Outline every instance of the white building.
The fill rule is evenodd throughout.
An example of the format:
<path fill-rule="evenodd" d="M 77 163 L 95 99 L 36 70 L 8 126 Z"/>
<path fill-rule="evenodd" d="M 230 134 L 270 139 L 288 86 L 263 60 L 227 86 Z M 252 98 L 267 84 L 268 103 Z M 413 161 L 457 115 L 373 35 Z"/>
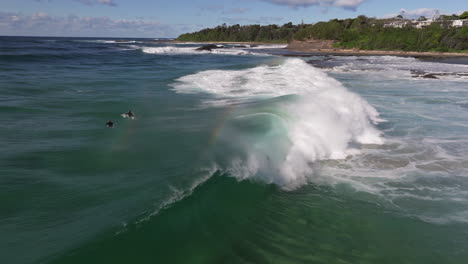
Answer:
<path fill-rule="evenodd" d="M 457 20 L 453 20 L 452 25 L 454 27 L 458 27 L 467 26 L 468 24 L 468 19 L 461 19 Z"/>
<path fill-rule="evenodd" d="M 430 25 L 435 21 L 431 19 L 423 21 L 415 21 L 414 23 L 414 27 L 420 29 L 424 27 L 426 27 Z"/>
<path fill-rule="evenodd" d="M 383 26 L 387 28 L 391 27 L 394 28 L 403 28 L 407 26 L 411 26 L 418 29 L 424 28 L 431 25 L 433 23 L 437 21 L 433 19 L 430 19 L 422 21 L 421 21 L 402 19 L 395 19 L 391 20 L 387 20 L 387 22 L 385 22 Z M 468 19 L 460 19 L 456 20 L 453 20 L 449 21 L 450 25 L 453 27 L 459 27 L 468 26 Z"/>
<path fill-rule="evenodd" d="M 401 28 L 405 27 L 405 26 L 410 23 L 408 21 L 400 20 L 395 20 L 384 24 L 384 27 Z"/>

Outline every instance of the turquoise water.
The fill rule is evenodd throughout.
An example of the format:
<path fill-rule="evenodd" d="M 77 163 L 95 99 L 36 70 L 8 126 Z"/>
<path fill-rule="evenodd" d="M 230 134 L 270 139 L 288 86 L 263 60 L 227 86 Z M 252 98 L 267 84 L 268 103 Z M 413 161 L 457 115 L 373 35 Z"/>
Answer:
<path fill-rule="evenodd" d="M 0 132 L 2 149 L 0 156 L 0 257 L 4 263 L 467 263 L 468 257 L 468 67 L 463 60 L 446 61 L 391 57 L 356 57 L 322 56 L 292 58 L 269 55 L 283 53 L 278 47 L 229 47 L 211 52 L 194 52 L 200 44 L 164 44 L 145 39 L 130 40 L 2 37 L 0 43 Z M 435 74 L 438 79 L 419 78 L 420 72 Z M 134 120 L 121 117 L 130 109 L 137 115 Z M 109 119 L 115 123 L 114 129 L 104 126 Z"/>

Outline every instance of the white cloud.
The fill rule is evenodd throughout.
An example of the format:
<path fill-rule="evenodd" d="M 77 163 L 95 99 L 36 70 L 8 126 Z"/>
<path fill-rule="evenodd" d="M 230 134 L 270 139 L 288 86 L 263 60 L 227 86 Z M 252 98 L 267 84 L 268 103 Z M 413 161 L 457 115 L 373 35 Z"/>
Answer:
<path fill-rule="evenodd" d="M 160 22 L 140 19 L 128 20 L 130 19 L 112 19 L 108 17 L 81 17 L 73 15 L 65 16 L 52 16 L 46 13 L 42 12 L 31 14 L 0 12 L 0 35 L 47 36 L 75 36 L 80 37 L 84 36 L 95 37 L 175 37 L 182 33 L 189 31 L 194 31 L 202 28 L 202 25 L 187 25 L 181 24 L 173 25 L 165 24 Z"/>
<path fill-rule="evenodd" d="M 79 2 L 83 4 L 91 6 L 92 5 L 98 4 L 110 6 L 117 6 L 117 4 L 113 1 L 115 0 L 72 0 L 78 2 Z"/>
<path fill-rule="evenodd" d="M 401 7 L 400 12 L 396 13 L 392 13 L 384 15 L 384 18 L 388 18 L 395 17 L 399 15 L 401 15 L 405 18 L 410 19 L 416 19 L 422 16 L 424 16 L 427 18 L 431 18 L 434 16 L 438 16 L 440 12 L 438 9 L 430 8 L 421 8 L 417 9 L 409 10 L 402 8 Z"/>
<path fill-rule="evenodd" d="M 278 23 L 284 19 L 284 17 L 268 16 L 263 16 L 256 18 L 236 17 L 225 17 L 221 18 L 223 23 L 224 22 L 225 22 L 229 24 L 238 24 L 242 23 L 249 24 L 273 24 Z"/>
<path fill-rule="evenodd" d="M 239 14 L 247 12 L 250 9 L 244 8 L 226 8 L 225 6 L 221 5 L 207 5 L 199 8 L 199 10 L 203 11 L 204 12 L 221 13 L 224 14 Z"/>
<path fill-rule="evenodd" d="M 285 5 L 296 8 L 300 7 L 317 6 L 333 6 L 342 8 L 350 10 L 356 10 L 358 6 L 368 0 L 262 0 L 264 1 L 280 5 Z"/>

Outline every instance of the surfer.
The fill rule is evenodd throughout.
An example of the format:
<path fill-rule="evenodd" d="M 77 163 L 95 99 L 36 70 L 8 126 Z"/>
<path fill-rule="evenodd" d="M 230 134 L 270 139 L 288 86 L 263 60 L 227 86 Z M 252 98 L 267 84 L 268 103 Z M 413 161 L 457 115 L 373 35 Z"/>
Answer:
<path fill-rule="evenodd" d="M 130 110 L 126 113 L 121 114 L 122 117 L 127 118 L 134 119 L 135 117 L 134 113 Z"/>
<path fill-rule="evenodd" d="M 114 124 L 110 119 L 106 124 L 107 127 L 109 128 L 113 128 Z"/>

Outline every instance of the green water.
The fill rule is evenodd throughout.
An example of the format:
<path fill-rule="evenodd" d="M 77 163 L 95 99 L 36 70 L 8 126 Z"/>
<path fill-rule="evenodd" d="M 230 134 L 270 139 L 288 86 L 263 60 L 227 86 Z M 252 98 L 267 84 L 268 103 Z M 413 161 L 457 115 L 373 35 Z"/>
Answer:
<path fill-rule="evenodd" d="M 331 57 L 326 59 L 337 64 L 335 68 L 316 69 L 300 60 L 323 61 L 323 57 L 292 59 L 262 54 L 200 54 L 187 52 L 196 45 L 169 46 L 172 53 L 168 53 L 165 45 L 142 41 L 124 44 L 87 39 L 3 38 L 0 48 L 0 131 L 2 150 L 0 154 L 0 257 L 3 263 L 461 263 L 468 262 L 468 136 L 467 79 L 458 73 L 468 73 L 468 65 L 390 57 Z M 451 73 L 436 80 L 425 80 L 411 77 L 410 69 Z M 133 121 L 121 116 L 130 109 L 137 115 Z M 106 120 L 114 120 L 115 128 L 106 128 Z M 372 109 L 379 113 L 380 117 L 373 116 Z M 344 150 L 338 142 L 346 142 Z"/>
<path fill-rule="evenodd" d="M 459 230 L 460 226 L 434 226 L 415 219 L 409 219 L 392 210 L 385 211 L 372 203 L 357 200 L 329 188 L 318 188 L 310 186 L 294 192 L 283 192 L 274 187 L 262 186 L 246 182 L 239 183 L 221 176 L 213 179 L 181 203 L 173 206 L 153 219 L 127 228 L 119 236 L 112 233 L 105 234 L 86 246 L 72 252 L 54 263 L 112 262 L 117 263 L 127 263 L 131 262 L 146 263 L 160 262 L 189 263 L 377 263 L 462 263 L 466 256 L 466 252 L 454 250 L 457 241 L 466 241 L 466 234 L 460 234 Z M 450 244 L 440 243 L 447 240 L 454 241 Z M 432 253 L 426 250 L 432 248 Z"/>

